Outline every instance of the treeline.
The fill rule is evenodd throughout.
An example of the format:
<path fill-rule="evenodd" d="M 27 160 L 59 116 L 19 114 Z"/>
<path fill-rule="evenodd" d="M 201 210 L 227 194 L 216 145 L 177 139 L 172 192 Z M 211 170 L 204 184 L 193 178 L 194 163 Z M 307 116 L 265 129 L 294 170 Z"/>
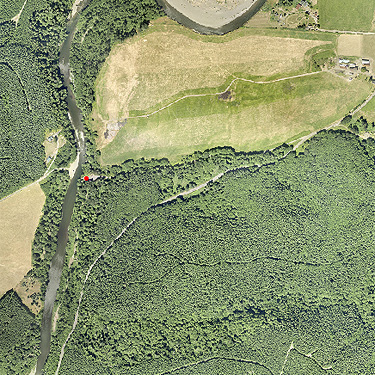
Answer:
<path fill-rule="evenodd" d="M 240 350 L 252 351 L 252 359 L 264 364 L 274 372 L 278 372 L 292 341 L 298 349 L 307 354 L 315 348 L 324 348 L 313 357 L 323 365 L 332 365 L 331 374 L 341 374 L 345 369 L 352 374 L 367 373 L 371 362 L 375 322 L 372 307 L 375 287 L 372 266 L 374 260 L 372 226 L 375 209 L 372 199 L 375 177 L 374 158 L 375 142 L 371 140 L 361 141 L 350 132 L 324 131 L 312 139 L 303 154 L 291 153 L 285 158 L 262 167 L 244 168 L 229 172 L 198 195 L 151 208 L 145 212 L 145 208 L 165 196 L 158 181 L 169 177 L 169 190 L 173 188 L 178 167 L 167 166 L 139 167 L 129 172 L 120 171 L 110 178 L 103 178 L 81 185 L 74 218 L 74 233 L 71 239 L 77 250 L 75 260 L 70 268 L 66 267 L 64 280 L 69 276 L 68 290 L 59 296 L 61 319 L 47 368 L 49 372 L 54 373 L 60 349 L 73 322 L 79 294 L 88 266 L 110 243 L 134 217 L 139 216 L 126 232 L 95 265 L 85 287 L 78 325 L 66 349 L 61 374 L 74 372 L 79 360 L 87 374 L 110 368 L 112 373 L 147 374 L 162 373 L 177 364 L 196 362 L 225 352 L 237 357 Z M 315 362 L 293 350 L 287 369 L 291 373 L 303 365 L 307 373 L 320 374 Z M 205 163 L 214 165 L 222 159 L 233 166 L 246 155 L 218 149 L 215 156 L 206 155 Z M 255 364 L 253 370 L 260 371 L 260 366 Z M 189 168 L 194 169 L 194 159 Z"/>
<path fill-rule="evenodd" d="M 358 134 L 368 132 L 374 132 L 375 130 L 375 123 L 367 120 L 364 116 L 360 116 L 359 118 L 353 118 L 352 115 L 347 115 L 342 119 L 341 123 L 344 125 L 348 126 L 348 128 L 356 134 Z"/>
<path fill-rule="evenodd" d="M 102 65 L 109 53 L 112 47 L 115 43 L 133 35 L 137 32 L 148 26 L 149 21 L 161 15 L 160 8 L 155 0 L 91 0 L 86 8 L 82 13 L 72 47 L 71 62 L 71 66 L 74 76 L 74 89 L 79 106 L 83 111 L 86 116 L 90 113 L 94 99 L 94 89 L 95 81 Z"/>
<path fill-rule="evenodd" d="M 39 343 L 40 329 L 37 321 L 35 317 L 23 303 L 15 291 L 11 290 L 0 299 L 0 374 L 12 375 L 29 374 L 32 367 L 36 362 L 39 354 Z"/>
<path fill-rule="evenodd" d="M 57 238 L 59 226 L 62 218 L 62 208 L 63 202 L 70 180 L 69 175 L 67 171 L 57 171 L 41 183 L 41 187 L 47 198 L 43 209 L 43 213 L 38 226 L 36 230 L 32 247 L 32 262 L 33 268 L 31 272 L 31 276 L 36 277 L 41 283 L 41 293 L 44 299 L 44 296 L 48 281 L 48 272 L 52 258 L 56 251 L 57 245 Z"/>

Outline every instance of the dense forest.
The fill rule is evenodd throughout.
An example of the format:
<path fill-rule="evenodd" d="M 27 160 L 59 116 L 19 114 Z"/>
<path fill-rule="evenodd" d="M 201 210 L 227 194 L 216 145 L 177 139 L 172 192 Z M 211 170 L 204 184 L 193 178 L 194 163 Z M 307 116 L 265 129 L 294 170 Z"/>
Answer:
<path fill-rule="evenodd" d="M 159 6 L 155 0 L 91 0 L 86 8 L 82 12 L 72 48 L 71 62 L 71 66 L 74 76 L 74 90 L 79 106 L 86 116 L 91 112 L 94 99 L 94 88 L 95 80 L 103 63 L 108 55 L 112 47 L 115 43 L 123 40 L 148 26 L 149 21 L 161 15 L 161 11 Z"/>
<path fill-rule="evenodd" d="M 98 175 L 88 182 L 80 181 L 69 236 L 66 259 L 57 300 L 58 320 L 44 374 L 55 374 L 61 348 L 72 327 L 81 291 L 84 286 L 78 324 L 66 347 L 59 374 L 205 374 L 209 375 L 252 374 L 316 375 L 321 374 L 367 375 L 373 373 L 375 342 L 374 238 L 372 229 L 375 207 L 372 201 L 375 177 L 375 142 L 371 139 L 362 141 L 352 133 L 341 131 L 320 132 L 298 156 L 290 146 L 283 145 L 272 151 L 246 153 L 223 147 L 187 155 L 179 164 L 172 165 L 168 160 L 129 160 L 120 165 L 100 167 L 95 146 L 95 133 L 86 128 L 87 144 L 86 173 Z M 66 96 L 58 66 L 58 52 L 72 4 L 71 0 L 28 0 L 17 26 L 11 19 L 18 13 L 24 2 L 16 0 L 9 6 L 0 0 L 0 165 L 2 169 L 0 197 L 37 178 L 45 171 L 43 141 L 47 130 L 62 129 L 67 142 L 54 163 L 57 168 L 66 166 L 76 153 L 74 137 L 67 117 Z M 71 59 L 75 93 L 87 121 L 94 98 L 94 82 L 101 66 L 113 45 L 146 26 L 161 11 L 154 0 L 92 0 L 82 14 L 74 41 Z M 33 316 L 14 291 L 9 291 L 0 301 L 0 374 L 29 374 L 38 354 L 41 315 Z M 49 263 L 55 251 L 63 198 L 69 182 L 68 171 L 55 171 L 41 186 L 47 197 L 42 218 L 37 229 L 33 245 L 33 270 L 29 273 L 41 281 L 43 295 L 46 289 Z M 343 123 L 356 133 L 372 131 L 375 125 L 362 118 L 349 118 Z M 218 180 L 189 195 L 166 200 L 221 175 Z M 98 260 L 85 284 L 86 274 L 96 258 Z M 318 67 L 321 56 L 317 53 L 315 62 Z"/>
<path fill-rule="evenodd" d="M 55 0 L 28 0 L 22 8 L 24 2 L 15 1 L 9 6 L 9 1 L 2 1 L 0 5 L 5 12 L 1 12 L 0 31 L 0 165 L 2 172 L 0 178 L 0 198 L 33 181 L 42 176 L 46 169 L 44 148 L 42 144 L 48 132 L 61 129 L 64 136 L 67 141 L 62 150 L 59 166 L 66 166 L 74 155 L 75 142 L 67 114 L 66 97 L 67 92 L 63 85 L 58 66 L 58 55 L 60 43 L 65 34 L 65 25 L 71 1 Z M 18 23 L 10 20 L 22 10 Z"/>
<path fill-rule="evenodd" d="M 4 295 L 0 300 L 0 373 L 5 375 L 17 375 L 25 373 L 30 373 L 30 369 L 35 362 L 39 353 L 40 331 L 39 325 L 35 317 L 22 302 L 17 293 L 12 290 Z"/>
<path fill-rule="evenodd" d="M 166 161 L 130 162 L 107 171 L 108 175 L 80 186 L 78 200 L 79 210 L 75 210 L 70 246 L 72 252 L 67 256 L 64 280 L 68 279 L 66 292 L 59 295 L 59 321 L 46 371 L 54 374 L 62 344 L 71 328 L 80 292 L 88 267 L 104 249 L 109 248 L 93 269 L 85 287 L 78 324 L 66 348 L 60 374 L 74 373 L 83 368 L 87 374 L 98 373 L 160 374 L 233 374 L 280 374 L 324 374 L 329 366 L 331 374 L 369 374 L 373 366 L 375 316 L 373 306 L 375 286 L 373 280 L 374 245 L 371 221 L 375 211 L 371 199 L 375 177 L 374 163 L 375 145 L 373 140 L 361 141 L 352 133 L 324 131 L 311 140 L 304 153 L 297 155 L 285 148 L 264 154 L 237 154 L 231 149 L 218 149 L 192 155 L 183 164 L 172 166 Z M 232 169 L 202 191 L 188 198 L 180 197 L 169 203 L 160 204 L 165 198 L 189 187 L 226 169 Z M 122 236 L 111 245 L 112 240 L 136 217 Z M 70 257 L 75 247 L 76 251 L 72 264 Z"/>

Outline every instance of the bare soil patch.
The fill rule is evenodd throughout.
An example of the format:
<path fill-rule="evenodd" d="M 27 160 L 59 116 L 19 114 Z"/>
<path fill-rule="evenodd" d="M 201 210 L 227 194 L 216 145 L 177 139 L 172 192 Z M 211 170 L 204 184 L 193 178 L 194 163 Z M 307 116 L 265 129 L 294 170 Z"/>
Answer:
<path fill-rule="evenodd" d="M 45 196 L 39 184 L 34 184 L 15 195 L 8 198 L 0 203 L 0 281 L 0 296 L 12 288 L 15 288 L 31 268 L 31 247 L 37 225 L 42 214 L 42 210 L 45 200 Z"/>
<path fill-rule="evenodd" d="M 42 304 L 40 291 L 41 287 L 40 282 L 26 275 L 23 280 L 16 286 L 15 290 L 21 299 L 24 304 L 36 315 L 40 312 L 42 308 Z"/>

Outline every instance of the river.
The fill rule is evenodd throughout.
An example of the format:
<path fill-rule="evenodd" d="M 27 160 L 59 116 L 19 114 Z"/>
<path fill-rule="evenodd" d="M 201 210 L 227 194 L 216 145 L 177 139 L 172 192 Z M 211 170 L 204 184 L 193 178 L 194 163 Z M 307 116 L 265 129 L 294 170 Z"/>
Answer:
<path fill-rule="evenodd" d="M 67 97 L 69 115 L 72 125 L 75 131 L 78 145 L 78 166 L 71 181 L 64 199 L 62 211 L 62 218 L 59 226 L 57 248 L 56 252 L 52 259 L 49 272 L 49 280 L 45 296 L 44 307 L 41 329 L 41 352 L 38 358 L 35 374 L 40 375 L 43 373 L 43 368 L 50 351 L 52 320 L 52 315 L 65 259 L 66 247 L 68 240 L 68 230 L 76 198 L 77 188 L 77 182 L 81 175 L 82 171 L 82 166 L 85 160 L 85 144 L 84 129 L 82 121 L 82 114 L 76 103 L 75 97 L 70 87 L 71 83 L 70 76 L 69 62 L 71 46 L 81 10 L 85 8 L 90 0 L 85 0 L 81 1 L 77 0 L 75 4 L 76 10 L 74 17 L 69 20 L 67 24 L 67 37 L 61 47 L 59 57 L 59 66 L 64 78 L 64 84 L 68 91 L 68 99 Z M 189 27 L 203 33 L 212 33 L 213 31 L 195 23 L 176 11 L 173 10 L 167 14 Z M 253 14 L 259 9 L 258 6 L 253 8 L 248 12 L 235 20 L 220 30 L 215 30 L 214 33 L 224 33 L 235 29 L 240 26 Z M 265 0 L 259 0 L 259 4 L 263 4 Z M 159 0 L 162 4 L 164 0 Z"/>
<path fill-rule="evenodd" d="M 236 17 L 229 22 L 219 27 L 212 27 L 200 24 L 194 21 L 184 14 L 179 11 L 170 4 L 169 0 L 156 0 L 159 4 L 164 10 L 167 15 L 181 24 L 196 31 L 197 32 L 203 34 L 217 34 L 221 35 L 232 31 L 240 27 L 259 11 L 266 1 L 267 0 L 258 0 L 246 11 Z M 189 3 L 187 3 L 186 6 L 189 7 Z"/>
<path fill-rule="evenodd" d="M 85 158 L 85 147 L 84 130 L 81 111 L 78 107 L 73 93 L 70 87 L 70 77 L 69 62 L 71 45 L 79 18 L 79 13 L 87 4 L 89 0 L 86 0 L 81 3 L 75 16 L 68 22 L 67 27 L 68 34 L 64 42 L 61 47 L 59 57 L 59 66 L 64 78 L 64 84 L 68 90 L 68 96 L 67 101 L 68 105 L 69 117 L 74 128 L 78 145 L 78 165 L 71 181 L 64 199 L 62 211 L 62 218 L 59 226 L 57 248 L 56 252 L 52 259 L 49 272 L 49 280 L 45 296 L 44 307 L 41 330 L 41 353 L 38 359 L 36 369 L 36 375 L 42 374 L 43 367 L 50 351 L 51 336 L 52 318 L 53 309 L 57 293 L 60 283 L 61 276 L 64 263 L 67 243 L 68 239 L 68 230 L 76 198 L 77 188 L 77 182 L 82 172 L 82 168 Z"/>

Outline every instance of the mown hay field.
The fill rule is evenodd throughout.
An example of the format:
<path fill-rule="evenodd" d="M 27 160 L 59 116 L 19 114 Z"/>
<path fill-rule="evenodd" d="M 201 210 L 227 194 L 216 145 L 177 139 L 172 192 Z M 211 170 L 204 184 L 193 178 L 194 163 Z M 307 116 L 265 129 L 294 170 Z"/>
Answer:
<path fill-rule="evenodd" d="M 129 110 L 144 110 L 164 101 L 184 91 L 202 88 L 213 88 L 221 85 L 234 75 L 266 76 L 295 74 L 306 70 L 306 55 L 307 51 L 332 41 L 324 38 L 320 40 L 313 34 L 306 38 L 307 33 L 279 33 L 280 37 L 260 32 L 254 36 L 254 30 L 243 29 L 225 36 L 200 36 L 170 21 L 166 22 L 162 19 L 154 22 L 146 32 L 114 47 L 98 78 L 96 86 L 96 101 L 93 114 L 95 126 L 100 136 L 98 146 L 101 147 L 106 143 L 103 136 L 108 123 L 128 117 Z M 296 37 L 286 37 L 290 34 Z"/>
<path fill-rule="evenodd" d="M 363 35 L 359 35 L 341 34 L 338 39 L 338 44 L 337 49 L 338 55 L 343 56 L 358 56 L 358 57 L 362 56 L 363 50 Z"/>
<path fill-rule="evenodd" d="M 342 117 L 357 104 L 363 101 L 370 92 L 372 84 L 359 80 L 348 82 L 327 72 L 322 72 L 317 74 L 274 83 L 260 84 L 238 81 L 232 86 L 229 99 L 223 100 L 216 95 L 186 98 L 159 112 L 146 118 L 129 119 L 126 125 L 120 131 L 113 141 L 102 150 L 102 160 L 104 164 L 120 163 L 125 160 L 139 158 L 166 157 L 173 161 L 177 161 L 179 157 L 197 150 L 203 150 L 217 146 L 232 146 L 238 151 L 261 150 L 271 148 L 292 139 L 326 126 Z M 145 113 L 150 113 L 158 107 L 148 109 Z"/>
<path fill-rule="evenodd" d="M 1 202 L 0 203 L 0 278 L 0 296 L 10 289 L 15 287 L 22 280 L 25 275 L 31 268 L 31 247 L 37 225 L 42 214 L 42 210 L 45 200 L 45 196 L 39 184 L 35 184 Z"/>
<path fill-rule="evenodd" d="M 337 51 L 340 56 L 356 56 L 360 57 L 369 58 L 375 60 L 375 35 L 355 35 L 343 34 L 339 36 L 337 46 Z"/>
<path fill-rule="evenodd" d="M 375 62 L 375 35 L 364 35 L 363 38 L 363 54 L 365 57 L 372 58 Z"/>
<path fill-rule="evenodd" d="M 348 31 L 369 31 L 373 29 L 374 25 L 373 20 L 374 20 L 375 2 L 372 0 L 318 0 L 319 15 L 321 28 L 326 29 Z"/>

